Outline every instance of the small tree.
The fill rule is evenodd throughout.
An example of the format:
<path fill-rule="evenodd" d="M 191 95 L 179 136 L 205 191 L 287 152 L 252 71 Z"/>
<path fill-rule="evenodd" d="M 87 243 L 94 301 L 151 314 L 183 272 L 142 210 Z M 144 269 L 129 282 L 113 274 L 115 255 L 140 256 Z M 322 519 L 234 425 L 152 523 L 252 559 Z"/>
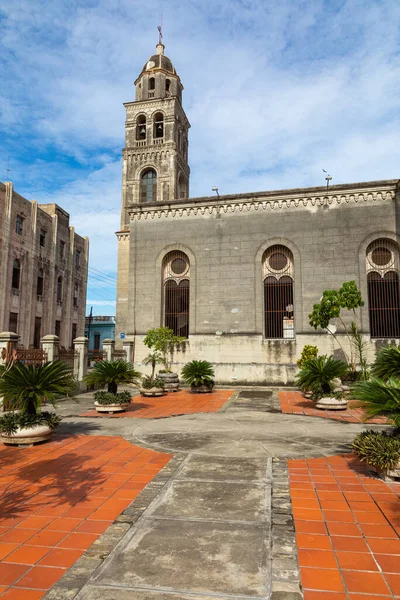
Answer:
<path fill-rule="evenodd" d="M 155 328 L 148 331 L 144 339 L 144 344 L 149 348 L 154 351 L 161 353 L 162 359 L 162 363 L 164 364 L 166 371 L 171 371 L 171 365 L 173 353 L 176 350 L 180 350 L 183 345 L 187 342 L 186 338 L 181 337 L 174 334 L 173 330 L 167 327 L 158 327 L 160 328 Z"/>
<path fill-rule="evenodd" d="M 313 306 L 313 310 L 309 317 L 309 324 L 316 329 L 320 328 L 324 329 L 334 337 L 339 345 L 342 349 L 351 367 L 352 371 L 356 371 L 356 362 L 353 355 L 353 348 L 357 352 L 359 360 L 363 366 L 365 346 L 360 347 L 360 334 L 358 325 L 353 321 L 350 326 L 346 325 L 342 315 L 342 309 L 352 311 L 354 316 L 357 308 L 364 306 L 360 292 L 354 280 L 342 284 L 340 290 L 324 290 L 320 303 Z M 351 351 L 350 360 L 338 338 L 330 326 L 331 319 L 339 319 L 343 327 L 345 334 L 349 340 Z"/>

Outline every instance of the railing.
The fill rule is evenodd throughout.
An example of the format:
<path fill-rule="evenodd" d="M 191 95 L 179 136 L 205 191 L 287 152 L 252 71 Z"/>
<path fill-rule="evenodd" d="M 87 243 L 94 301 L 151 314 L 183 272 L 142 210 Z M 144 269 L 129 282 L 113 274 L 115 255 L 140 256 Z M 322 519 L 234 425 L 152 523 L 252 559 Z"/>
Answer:
<path fill-rule="evenodd" d="M 40 365 L 44 364 L 47 360 L 47 354 L 44 350 L 40 349 L 35 349 L 31 348 L 27 349 L 22 347 L 18 347 L 17 352 L 17 360 L 27 365 Z"/>
<path fill-rule="evenodd" d="M 157 145 L 161 145 L 164 144 L 164 139 L 162 138 L 157 138 L 153 140 L 153 144 Z"/>
<path fill-rule="evenodd" d="M 146 140 L 142 141 L 141 139 L 140 141 L 136 141 L 136 145 L 137 147 L 141 147 L 146 146 L 147 143 Z"/>
<path fill-rule="evenodd" d="M 155 93 L 153 90 L 152 92 L 148 92 L 148 98 L 154 98 Z"/>
<path fill-rule="evenodd" d="M 77 356 L 78 356 L 74 349 L 68 349 L 68 350 L 63 347 L 62 346 L 59 350 L 59 360 L 61 360 L 73 369 L 74 367 L 74 361 Z"/>

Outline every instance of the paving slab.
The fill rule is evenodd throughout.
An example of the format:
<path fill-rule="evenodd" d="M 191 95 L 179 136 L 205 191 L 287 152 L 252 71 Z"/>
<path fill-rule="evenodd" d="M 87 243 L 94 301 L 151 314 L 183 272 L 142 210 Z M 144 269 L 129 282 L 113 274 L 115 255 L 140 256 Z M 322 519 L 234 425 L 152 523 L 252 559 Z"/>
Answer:
<path fill-rule="evenodd" d="M 196 595 L 190 594 L 190 595 L 173 592 L 174 593 L 148 591 L 128 590 L 103 587 L 100 586 L 86 589 L 84 593 L 79 596 L 79 600 L 102 600 L 186 600 L 221 600 L 221 595 L 215 596 Z M 243 597 L 229 596 L 230 600 L 243 600 Z"/>
<path fill-rule="evenodd" d="M 191 455 L 185 462 L 178 476 L 180 478 L 196 479 L 200 480 L 204 479 L 216 481 L 266 481 L 267 477 L 266 462 L 265 458 L 228 457 L 223 457 L 201 456 Z"/>

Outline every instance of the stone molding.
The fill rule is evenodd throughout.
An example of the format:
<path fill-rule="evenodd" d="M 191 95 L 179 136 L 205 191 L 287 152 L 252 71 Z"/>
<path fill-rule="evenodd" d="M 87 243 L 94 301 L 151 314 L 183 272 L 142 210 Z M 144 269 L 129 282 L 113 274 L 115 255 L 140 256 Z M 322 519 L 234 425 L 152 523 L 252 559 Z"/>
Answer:
<path fill-rule="evenodd" d="M 214 215 L 222 213 L 244 212 L 295 208 L 336 205 L 354 203 L 361 203 L 381 201 L 393 201 L 396 194 L 395 185 L 389 185 L 362 189 L 353 188 L 354 190 L 341 193 L 337 189 L 319 194 L 280 194 L 276 193 L 275 197 L 271 193 L 243 195 L 230 197 L 189 199 L 182 202 L 176 201 L 157 207 L 153 204 L 147 206 L 141 205 L 128 206 L 127 210 L 131 221 L 161 218 L 203 215 Z"/>
<path fill-rule="evenodd" d="M 129 240 L 130 235 L 130 231 L 117 231 L 116 234 L 118 241 L 124 241 Z"/>

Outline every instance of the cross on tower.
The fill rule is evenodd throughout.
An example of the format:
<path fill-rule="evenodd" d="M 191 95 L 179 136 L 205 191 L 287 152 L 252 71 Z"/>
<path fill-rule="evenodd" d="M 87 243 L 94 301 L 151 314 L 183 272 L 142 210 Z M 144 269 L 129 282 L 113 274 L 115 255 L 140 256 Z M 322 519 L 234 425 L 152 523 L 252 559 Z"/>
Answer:
<path fill-rule="evenodd" d="M 159 44 L 162 44 L 163 35 L 162 32 L 162 25 L 160 25 L 158 26 L 159 36 Z"/>

